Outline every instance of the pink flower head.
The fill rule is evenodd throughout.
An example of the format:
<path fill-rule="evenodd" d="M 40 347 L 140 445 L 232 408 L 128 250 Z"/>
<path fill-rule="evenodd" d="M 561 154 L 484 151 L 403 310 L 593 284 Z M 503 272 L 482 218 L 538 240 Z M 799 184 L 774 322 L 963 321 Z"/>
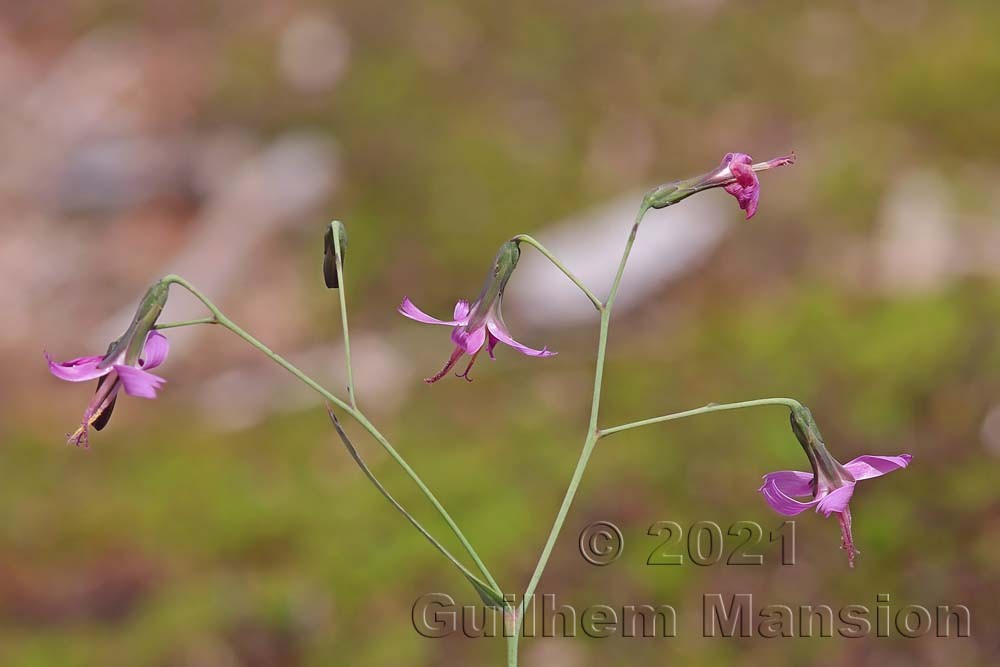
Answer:
<path fill-rule="evenodd" d="M 451 338 L 455 348 L 442 370 L 432 377 L 424 379 L 428 383 L 433 383 L 444 377 L 465 354 L 472 358 L 463 372 L 456 375 L 471 381 L 469 374 L 478 355 L 485 346 L 491 359 L 495 359 L 494 349 L 499 341 L 528 356 L 547 357 L 557 354 L 544 348 L 540 350 L 531 348 L 513 339 L 503 320 L 501 309 L 504 288 L 518 261 L 519 249 L 515 241 L 504 243 L 497 256 L 494 265 L 478 298 L 471 305 L 465 300 L 457 301 L 451 321 L 444 321 L 434 318 L 417 308 L 408 298 L 404 298 L 397 310 L 403 315 L 418 322 L 453 327 Z"/>
<path fill-rule="evenodd" d="M 802 408 L 803 413 L 793 409 L 792 420 L 793 430 L 805 449 L 813 468 L 813 473 L 788 470 L 769 473 L 764 476 L 760 491 L 769 505 L 780 514 L 793 516 L 813 507 L 827 517 L 837 513 L 842 535 L 842 548 L 847 552 L 849 563 L 852 568 L 858 552 L 852 539 L 850 503 L 857 481 L 881 476 L 890 472 L 907 467 L 912 458 L 909 454 L 894 456 L 863 455 L 843 464 L 833 458 L 826 448 L 808 409 Z"/>
<path fill-rule="evenodd" d="M 97 389 L 93 398 L 85 411 L 79 428 L 68 436 L 68 442 L 85 447 L 89 444 L 89 429 L 92 425 L 97 430 L 102 430 L 109 420 L 120 390 L 124 389 L 126 394 L 152 400 L 166 380 L 148 371 L 162 364 L 166 358 L 169 350 L 167 338 L 157 331 L 150 331 L 146 336 L 141 351 L 135 361 L 130 363 L 126 360 L 129 345 L 116 341 L 109 349 L 108 355 L 82 357 L 63 362 L 55 361 L 49 354 L 45 354 L 51 373 L 60 379 L 72 382 L 81 382 L 98 379 Z"/>
<path fill-rule="evenodd" d="M 794 153 L 758 164 L 754 164 L 752 159 L 749 155 L 742 153 L 726 153 L 718 169 L 709 177 L 709 181 L 721 185 L 725 191 L 734 196 L 737 200 L 739 207 L 746 212 L 746 219 L 750 219 L 756 212 L 760 195 L 760 184 L 756 172 L 794 163 Z"/>
<path fill-rule="evenodd" d="M 795 153 L 759 163 L 754 163 L 749 155 L 742 153 L 727 153 L 718 167 L 713 171 L 698 177 L 666 184 L 655 188 L 647 194 L 647 202 L 654 208 L 661 208 L 674 204 L 691 195 L 710 188 L 721 187 L 736 198 L 740 208 L 746 212 L 746 219 L 750 219 L 756 212 L 760 195 L 760 185 L 757 172 L 795 163 Z"/>

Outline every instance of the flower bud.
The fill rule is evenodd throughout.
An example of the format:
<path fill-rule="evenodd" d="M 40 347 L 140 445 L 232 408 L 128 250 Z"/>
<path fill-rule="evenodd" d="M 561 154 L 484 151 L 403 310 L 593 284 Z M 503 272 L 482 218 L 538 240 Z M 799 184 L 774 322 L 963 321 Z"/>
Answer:
<path fill-rule="evenodd" d="M 698 191 L 693 188 L 693 178 L 686 181 L 677 181 L 657 186 L 648 191 L 645 196 L 645 201 L 648 206 L 655 209 L 661 209 L 676 203 Z"/>
<path fill-rule="evenodd" d="M 323 271 L 325 283 L 329 289 L 340 288 L 337 267 L 338 260 L 342 269 L 348 244 L 346 228 L 340 221 L 332 221 L 327 229 L 324 238 L 324 254 Z M 339 259 L 337 252 L 337 245 L 339 245 Z"/>

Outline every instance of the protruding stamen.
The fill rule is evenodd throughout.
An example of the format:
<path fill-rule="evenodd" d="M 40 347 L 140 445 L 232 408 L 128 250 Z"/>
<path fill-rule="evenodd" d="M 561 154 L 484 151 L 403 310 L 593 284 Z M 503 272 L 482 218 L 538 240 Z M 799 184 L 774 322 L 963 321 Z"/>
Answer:
<path fill-rule="evenodd" d="M 430 378 L 425 378 L 424 382 L 430 384 L 436 382 L 445 376 L 454 366 L 457 361 L 464 353 L 463 347 L 456 347 L 448 361 L 442 370 L 432 377 Z"/>
<path fill-rule="evenodd" d="M 860 553 L 856 548 L 853 539 L 851 525 L 851 516 L 849 508 L 845 508 L 843 512 L 838 512 L 838 517 L 842 534 L 842 541 L 841 548 L 846 551 L 850 567 L 853 569 L 856 557 Z"/>
<path fill-rule="evenodd" d="M 788 155 L 772 159 L 764 162 L 751 164 L 753 171 L 762 171 L 786 165 L 794 164 L 796 157 L 795 153 L 793 152 Z"/>
<path fill-rule="evenodd" d="M 461 373 L 456 374 L 456 377 L 463 378 L 468 382 L 472 382 L 473 380 L 469 375 L 472 368 L 481 349 L 474 354 L 473 354 L 465 370 Z"/>
<path fill-rule="evenodd" d="M 116 372 L 99 378 L 95 394 L 84 413 L 81 425 L 78 429 L 68 436 L 67 444 L 72 444 L 86 448 L 89 448 L 89 430 L 92 425 L 100 431 L 106 424 L 115 403 L 120 386 L 120 382 Z"/>

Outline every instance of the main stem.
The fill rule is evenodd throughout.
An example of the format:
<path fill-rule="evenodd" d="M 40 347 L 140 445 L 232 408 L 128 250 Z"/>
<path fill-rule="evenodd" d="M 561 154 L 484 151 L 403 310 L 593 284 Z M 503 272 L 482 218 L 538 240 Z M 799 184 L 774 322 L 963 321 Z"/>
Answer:
<path fill-rule="evenodd" d="M 166 282 L 179 285 L 196 297 L 212 314 L 215 323 L 228 329 L 276 363 L 331 403 L 337 406 L 356 420 L 389 454 L 417 486 L 444 520 L 466 550 L 497 595 L 502 596 L 502 591 L 476 551 L 454 520 L 433 493 L 400 454 L 356 406 L 349 405 L 320 385 L 314 380 L 226 317 L 215 304 L 185 279 L 176 275 L 170 275 L 162 279 Z"/>
<path fill-rule="evenodd" d="M 526 609 L 530 603 L 560 533 L 600 434 L 597 428 L 610 320 L 614 304 L 630 253 L 636 238 L 638 229 L 643 217 L 651 206 L 644 200 L 636 216 L 624 249 L 615 278 L 610 289 L 608 299 L 601 305 L 601 320 L 591 410 L 587 434 L 581 453 L 561 505 L 521 602 L 515 631 L 509 639 L 508 666 L 513 667 L 517 666 L 517 645 L 522 628 Z"/>

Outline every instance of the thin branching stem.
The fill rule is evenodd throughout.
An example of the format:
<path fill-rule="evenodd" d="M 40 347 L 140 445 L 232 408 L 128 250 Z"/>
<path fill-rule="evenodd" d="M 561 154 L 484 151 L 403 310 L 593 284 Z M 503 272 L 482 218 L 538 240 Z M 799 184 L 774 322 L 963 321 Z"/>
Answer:
<path fill-rule="evenodd" d="M 498 597 L 502 597 L 502 591 L 475 549 L 455 521 L 419 476 L 383 435 L 358 408 L 349 404 L 326 389 L 302 371 L 233 322 L 206 296 L 185 279 L 175 274 L 164 277 L 164 282 L 177 285 L 187 290 L 200 301 L 211 312 L 216 323 L 232 332 L 290 373 L 325 399 L 342 410 L 354 419 L 381 445 L 417 486 L 446 523 L 461 543 Z"/>
<path fill-rule="evenodd" d="M 532 246 L 544 256 L 584 293 L 599 312 L 603 312 L 604 308 L 603 302 L 574 274 L 543 245 L 531 236 L 524 234 L 519 234 L 511 239 L 512 241 L 525 243 Z"/>
<path fill-rule="evenodd" d="M 663 422 L 681 419 L 714 412 L 733 410 L 772 405 L 781 405 L 793 410 L 802 409 L 801 403 L 792 398 L 766 398 L 740 402 L 724 404 L 711 404 L 698 408 L 642 420 L 600 430 L 597 437 L 602 438 L 620 432 Z"/>
<path fill-rule="evenodd" d="M 205 318 L 199 318 L 188 320 L 164 323 L 160 323 L 153 326 L 153 330 L 161 330 L 184 327 L 203 324 L 218 324 L 217 320 L 213 317 L 207 317 Z"/>

